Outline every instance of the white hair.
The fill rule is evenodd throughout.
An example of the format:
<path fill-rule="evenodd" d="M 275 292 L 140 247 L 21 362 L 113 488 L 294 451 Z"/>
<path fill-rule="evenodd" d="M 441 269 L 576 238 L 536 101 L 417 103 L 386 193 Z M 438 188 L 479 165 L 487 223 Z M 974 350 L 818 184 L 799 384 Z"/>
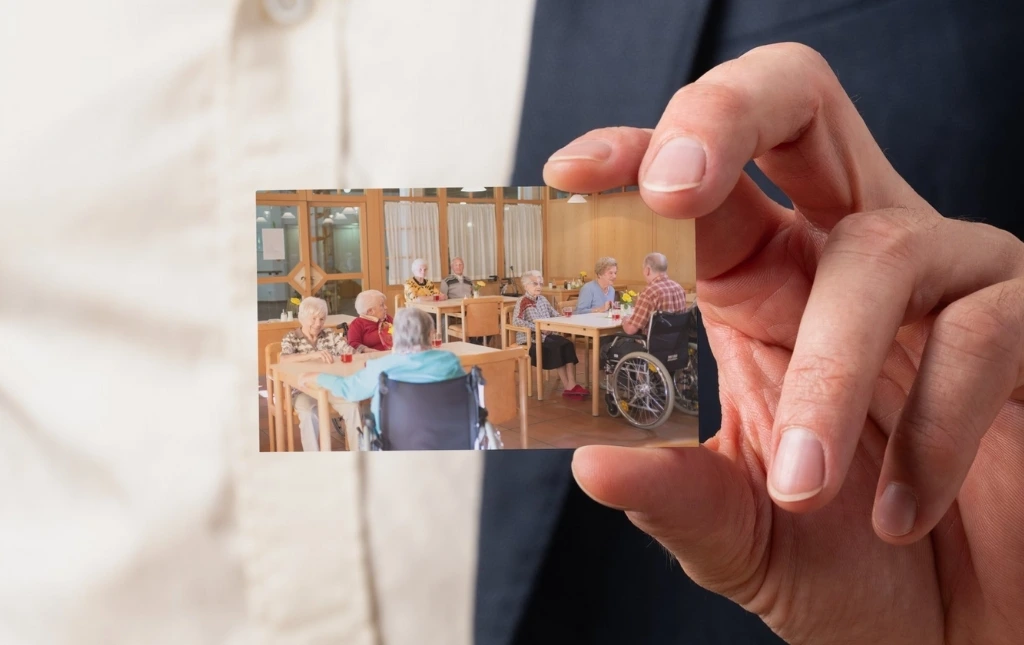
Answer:
<path fill-rule="evenodd" d="M 377 290 L 364 290 L 357 295 L 355 301 L 355 305 L 356 312 L 360 315 L 364 315 L 374 306 L 378 299 L 385 302 L 386 298 L 383 293 Z"/>
<path fill-rule="evenodd" d="M 543 283 L 543 276 L 541 272 L 537 270 L 530 270 L 523 273 L 521 277 L 521 281 L 525 284 L 527 280 L 541 284 Z"/>
<path fill-rule="evenodd" d="M 667 258 L 663 254 L 656 252 L 646 255 L 644 262 L 644 266 L 649 268 L 656 273 L 666 273 L 668 269 L 668 265 Z"/>
<path fill-rule="evenodd" d="M 301 322 L 305 322 L 311 319 L 315 314 L 322 314 L 325 318 L 328 314 L 328 306 L 325 300 L 315 297 L 307 297 L 302 299 L 298 311 L 298 318 Z"/>
<path fill-rule="evenodd" d="M 430 348 L 434 329 L 434 321 L 431 315 L 415 307 L 407 307 L 399 310 L 394 317 L 393 339 L 394 341 L 393 352 L 397 354 L 408 354 L 423 351 Z"/>
<path fill-rule="evenodd" d="M 607 256 L 598 259 L 595 265 L 595 277 L 599 277 L 612 267 L 617 267 L 617 261 L 612 257 L 607 257 Z"/>
<path fill-rule="evenodd" d="M 426 260 L 422 258 L 417 258 L 412 261 L 411 266 L 411 272 L 415 274 L 417 267 L 422 266 L 427 266 Z"/>

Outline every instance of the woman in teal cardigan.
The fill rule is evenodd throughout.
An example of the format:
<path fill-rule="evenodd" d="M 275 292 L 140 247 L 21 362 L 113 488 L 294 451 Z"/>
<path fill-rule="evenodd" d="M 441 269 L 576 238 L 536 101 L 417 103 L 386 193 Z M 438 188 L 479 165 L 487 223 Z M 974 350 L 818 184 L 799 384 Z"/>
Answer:
<path fill-rule="evenodd" d="M 449 351 L 430 348 L 434 330 L 433 318 L 425 312 L 416 308 L 408 307 L 402 309 L 395 315 L 393 331 L 394 346 L 392 354 L 381 358 L 368 360 L 364 368 L 347 377 L 311 372 L 303 374 L 300 380 L 305 386 L 314 385 L 325 388 L 334 396 L 353 402 L 362 401 L 372 397 L 371 411 L 379 420 L 379 375 L 385 373 L 394 380 L 410 383 L 433 383 L 452 379 L 467 374 L 458 357 Z"/>
<path fill-rule="evenodd" d="M 615 298 L 614 282 L 617 276 L 617 261 L 611 257 L 601 257 L 595 265 L 595 280 L 588 282 L 581 288 L 574 313 L 578 315 L 589 313 L 601 313 L 609 310 Z"/>

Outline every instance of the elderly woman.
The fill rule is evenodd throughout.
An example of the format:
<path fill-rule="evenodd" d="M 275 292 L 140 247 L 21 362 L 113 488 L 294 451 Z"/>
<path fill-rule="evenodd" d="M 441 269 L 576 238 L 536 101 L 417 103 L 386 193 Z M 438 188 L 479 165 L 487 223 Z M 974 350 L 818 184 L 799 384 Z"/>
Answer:
<path fill-rule="evenodd" d="M 387 312 L 386 297 L 382 292 L 375 290 L 367 290 L 359 293 L 356 298 L 355 305 L 358 317 L 349 323 L 348 334 L 348 344 L 357 351 L 383 351 L 390 350 L 393 345 L 392 331 L 393 321 Z"/>
<path fill-rule="evenodd" d="M 614 282 L 617 276 L 617 261 L 611 257 L 602 257 L 596 262 L 595 273 L 596 279 L 586 283 L 580 290 L 575 310 L 575 314 L 598 313 L 608 311 L 614 302 L 615 296 Z"/>
<path fill-rule="evenodd" d="M 554 369 L 564 385 L 563 398 L 584 398 L 591 393 L 577 383 L 575 377 L 576 365 L 578 361 L 574 344 L 563 336 L 551 333 L 544 333 L 541 350 L 544 369 Z M 525 271 L 521 279 L 526 295 L 520 298 L 514 309 L 513 324 L 535 330 L 534 321 L 538 319 L 557 317 L 561 315 L 547 300 L 541 293 L 543 277 L 540 271 Z M 536 366 L 536 344 L 531 344 L 529 352 L 532 364 Z M 525 334 L 520 331 L 517 335 L 517 342 L 521 344 L 526 342 Z"/>
<path fill-rule="evenodd" d="M 343 377 L 327 374 L 306 373 L 300 379 L 305 383 L 313 383 L 327 389 L 335 396 L 354 402 L 372 397 L 372 413 L 379 419 L 379 398 L 378 387 L 380 374 L 385 373 L 394 380 L 411 383 L 430 383 L 443 381 L 465 375 L 465 371 L 456 355 L 446 350 L 432 349 L 431 342 L 434 332 L 433 318 L 427 313 L 415 308 L 403 308 L 395 315 L 394 330 L 394 350 L 391 355 L 367 361 L 365 367 L 351 376 Z"/>
<path fill-rule="evenodd" d="M 427 262 L 421 258 L 417 258 L 412 262 L 411 269 L 413 276 L 404 284 L 404 294 L 406 303 L 434 301 L 435 297 L 443 301 L 446 297 L 434 283 L 426 278 L 428 267 Z"/>
<path fill-rule="evenodd" d="M 332 364 L 342 353 L 353 353 L 353 350 L 342 335 L 324 326 L 328 312 L 327 303 L 322 299 L 313 297 L 303 298 L 299 306 L 298 318 L 301 328 L 289 332 L 282 338 L 280 363 L 318 361 Z M 315 399 L 293 388 L 292 393 L 293 404 L 299 418 L 300 436 L 303 451 L 317 451 L 319 447 L 319 432 L 317 403 Z"/>

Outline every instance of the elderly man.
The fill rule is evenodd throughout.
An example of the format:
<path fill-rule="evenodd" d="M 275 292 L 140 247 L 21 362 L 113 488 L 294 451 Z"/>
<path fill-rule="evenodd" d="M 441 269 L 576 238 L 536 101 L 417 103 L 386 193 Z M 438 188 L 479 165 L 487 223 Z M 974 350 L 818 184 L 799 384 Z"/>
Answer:
<path fill-rule="evenodd" d="M 355 301 L 355 306 L 358 317 L 349 323 L 348 334 L 348 343 L 357 351 L 385 351 L 391 349 L 393 345 L 392 334 L 392 318 L 387 314 L 386 298 L 384 294 L 377 290 L 365 290 L 358 294 Z"/>
<path fill-rule="evenodd" d="M 445 297 L 454 299 L 470 297 L 472 294 L 472 280 L 463 275 L 465 266 L 464 262 L 460 257 L 456 257 L 451 262 L 451 268 L 452 274 L 443 279 L 439 287 L 441 292 Z"/>
<path fill-rule="evenodd" d="M 647 286 L 639 296 L 635 308 L 630 316 L 623 321 L 622 328 L 628 334 L 645 333 L 652 315 L 656 312 L 680 312 L 686 310 L 686 300 L 684 288 L 667 276 L 668 264 L 665 255 L 656 252 L 647 255 L 644 261 L 643 273 Z"/>
<path fill-rule="evenodd" d="M 366 366 L 351 376 L 344 377 L 328 374 L 306 373 L 300 379 L 305 383 L 313 383 L 330 391 L 332 395 L 355 403 L 372 397 L 372 412 L 379 420 L 379 377 L 382 372 L 395 380 L 411 383 L 430 383 L 444 381 L 464 375 L 465 371 L 456 355 L 446 350 L 432 349 L 431 342 L 434 331 L 433 317 L 417 308 L 403 308 L 395 315 L 394 332 L 394 352 L 390 355 L 367 361 Z"/>

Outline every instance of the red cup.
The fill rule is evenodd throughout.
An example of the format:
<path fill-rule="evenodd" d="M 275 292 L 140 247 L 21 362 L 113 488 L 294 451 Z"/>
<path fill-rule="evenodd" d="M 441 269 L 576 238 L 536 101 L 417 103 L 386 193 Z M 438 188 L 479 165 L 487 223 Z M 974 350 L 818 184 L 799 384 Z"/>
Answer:
<path fill-rule="evenodd" d="M 617 322 L 621 320 L 621 315 L 620 310 L 616 309 L 612 311 L 612 320 Z"/>
<path fill-rule="evenodd" d="M 440 301 L 440 296 L 439 294 L 435 294 L 433 295 L 433 299 L 436 303 L 436 301 Z"/>
<path fill-rule="evenodd" d="M 342 364 L 343 363 L 351 363 L 353 359 L 353 355 L 350 353 L 344 353 L 340 356 Z"/>
<path fill-rule="evenodd" d="M 442 340 L 438 338 L 434 338 L 432 341 L 432 346 L 435 348 L 440 348 L 442 344 Z"/>
<path fill-rule="evenodd" d="M 566 307 L 562 309 L 563 316 L 567 317 L 571 317 L 573 313 L 573 309 L 570 307 Z"/>

